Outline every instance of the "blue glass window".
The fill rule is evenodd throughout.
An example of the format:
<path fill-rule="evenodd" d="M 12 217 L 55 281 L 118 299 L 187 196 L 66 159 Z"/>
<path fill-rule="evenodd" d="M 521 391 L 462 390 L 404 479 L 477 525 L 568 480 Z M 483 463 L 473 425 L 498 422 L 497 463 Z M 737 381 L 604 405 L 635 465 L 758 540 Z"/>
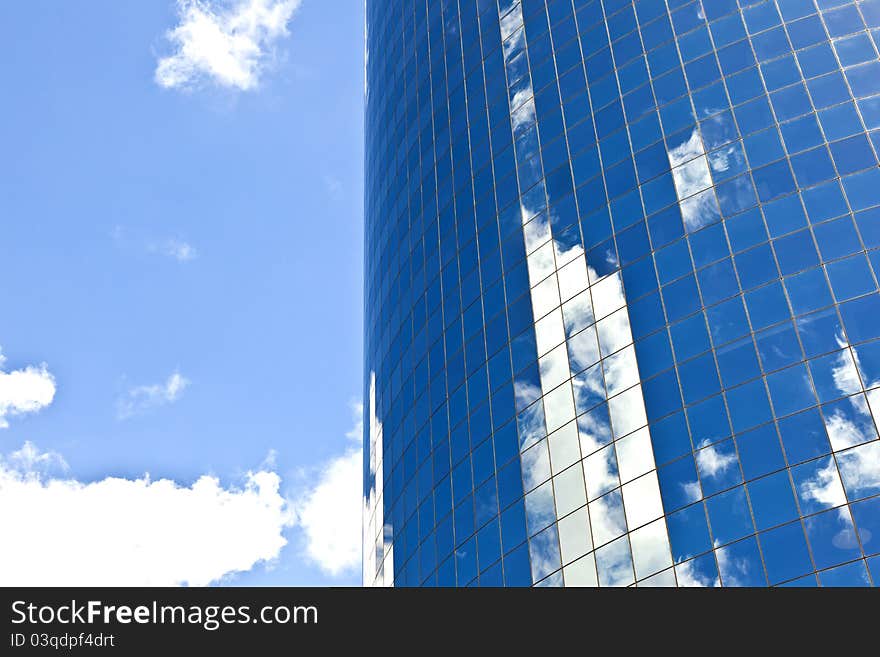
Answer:
<path fill-rule="evenodd" d="M 402 3 L 368 2 L 365 215 L 365 387 L 383 442 L 376 476 L 384 476 L 383 506 L 367 519 L 366 564 L 379 584 L 390 578 L 397 585 L 629 585 L 648 577 L 643 541 L 647 528 L 631 526 L 636 509 L 663 507 L 672 563 L 677 584 L 740 586 L 859 586 L 880 579 L 880 487 L 859 468 L 877 459 L 876 397 L 880 384 L 880 55 L 880 4 L 875 0 L 656 0 L 588 2 Z"/>

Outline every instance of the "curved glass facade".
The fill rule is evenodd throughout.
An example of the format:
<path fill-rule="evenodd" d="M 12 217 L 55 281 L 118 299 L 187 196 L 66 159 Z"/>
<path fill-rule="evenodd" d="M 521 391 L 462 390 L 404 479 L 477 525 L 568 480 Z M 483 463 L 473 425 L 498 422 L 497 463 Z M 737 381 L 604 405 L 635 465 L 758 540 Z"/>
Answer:
<path fill-rule="evenodd" d="M 880 249 L 880 0 L 367 0 L 365 443 L 364 583 L 372 585 L 590 585 L 606 586 L 869 585 L 880 582 Z"/>

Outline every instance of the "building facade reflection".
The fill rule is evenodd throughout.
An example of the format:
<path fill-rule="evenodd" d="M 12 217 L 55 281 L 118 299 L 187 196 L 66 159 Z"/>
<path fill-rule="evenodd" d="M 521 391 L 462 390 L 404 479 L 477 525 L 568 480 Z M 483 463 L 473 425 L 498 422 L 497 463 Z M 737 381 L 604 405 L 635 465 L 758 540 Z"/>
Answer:
<path fill-rule="evenodd" d="M 367 0 L 366 241 L 364 584 L 393 586 L 871 586 L 880 579 L 880 292 L 880 169 L 880 0 Z"/>

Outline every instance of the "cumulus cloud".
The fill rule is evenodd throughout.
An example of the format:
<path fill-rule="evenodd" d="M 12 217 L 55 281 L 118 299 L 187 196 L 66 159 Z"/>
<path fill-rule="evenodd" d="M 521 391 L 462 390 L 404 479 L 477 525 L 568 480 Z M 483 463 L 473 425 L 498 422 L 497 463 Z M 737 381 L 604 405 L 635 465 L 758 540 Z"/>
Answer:
<path fill-rule="evenodd" d="M 52 403 L 56 390 L 55 380 L 45 363 L 38 366 L 28 366 L 22 369 L 10 371 L 4 371 L 6 360 L 0 349 L 0 429 L 9 428 L 8 417 L 36 412 Z"/>
<path fill-rule="evenodd" d="M 352 410 L 355 420 L 353 428 L 346 434 L 350 444 L 343 454 L 325 464 L 319 471 L 316 481 L 295 505 L 296 524 L 302 529 L 305 540 L 305 557 L 323 571 L 333 576 L 356 570 L 361 562 L 363 475 L 363 463 L 361 442 L 363 433 L 362 419 L 363 409 L 362 404 L 354 404 Z"/>
<path fill-rule="evenodd" d="M 166 37 L 174 49 L 173 54 L 159 59 L 155 73 L 156 82 L 164 88 L 184 88 L 201 81 L 210 81 L 223 87 L 247 91 L 257 86 L 265 61 L 277 41 L 288 34 L 288 25 L 302 0 L 177 0 L 179 24 L 167 32 Z"/>
<path fill-rule="evenodd" d="M 362 406 L 354 405 L 355 426 L 346 434 L 351 443 L 344 453 L 321 468 L 314 484 L 296 502 L 281 494 L 281 477 L 275 472 L 277 455 L 273 449 L 256 471 L 248 472 L 237 485 L 223 486 L 217 477 L 203 474 L 190 486 L 166 479 L 154 480 L 147 474 L 137 479 L 111 477 L 85 482 L 69 476 L 66 460 L 56 452 L 40 450 L 28 441 L 21 448 L 0 457 L 0 527 L 15 527 L 14 540 L 0 541 L 0 582 L 10 586 L 205 586 L 277 558 L 287 542 L 284 531 L 297 524 L 306 537 L 306 556 L 331 576 L 356 569 L 361 559 L 362 466 Z M 133 388 L 118 402 L 120 418 L 129 417 L 150 407 L 175 401 L 190 383 L 176 371 L 162 384 Z M 24 371 L 0 374 L 13 380 L 0 379 L 0 392 L 16 391 L 15 403 L 6 402 L 5 412 L 33 412 L 52 402 L 55 382 L 42 366 L 52 388 L 49 394 L 22 396 L 14 381 L 29 381 Z M 0 367 L 6 362 L 0 353 Z"/>
<path fill-rule="evenodd" d="M 133 387 L 117 400 L 117 417 L 121 420 L 129 419 L 152 408 L 176 402 L 191 382 L 176 371 L 163 383 Z"/>
<path fill-rule="evenodd" d="M 0 579 L 6 586 L 145 586 L 208 585 L 236 572 L 247 571 L 259 563 L 275 559 L 286 542 L 283 532 L 293 519 L 288 503 L 280 493 L 280 477 L 272 471 L 249 472 L 239 486 L 223 487 L 216 477 L 204 476 L 188 487 L 166 479 L 154 481 L 147 475 L 135 480 L 111 477 L 87 483 L 57 475 L 50 476 L 49 471 L 67 468 L 61 456 L 52 452 L 42 452 L 29 442 L 19 450 L 0 459 L 0 526 L 16 528 L 12 540 L 0 541 Z"/>

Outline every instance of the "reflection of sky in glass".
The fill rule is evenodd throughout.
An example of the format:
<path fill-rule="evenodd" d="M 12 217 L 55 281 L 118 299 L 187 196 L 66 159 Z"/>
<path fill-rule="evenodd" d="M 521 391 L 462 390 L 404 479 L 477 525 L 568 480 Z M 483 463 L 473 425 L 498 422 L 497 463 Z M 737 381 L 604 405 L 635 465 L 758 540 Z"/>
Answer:
<path fill-rule="evenodd" d="M 675 33 L 661 44 L 650 43 L 644 6 L 594 2 L 597 13 L 575 13 L 568 3 L 522 5 L 505 0 L 470 27 L 461 30 L 463 51 L 442 51 L 458 36 L 455 4 L 427 5 L 428 18 L 409 26 L 426 32 L 431 69 L 411 68 L 419 89 L 406 99 L 420 120 L 389 156 L 411 187 L 409 203 L 440 215 L 445 202 L 477 207 L 479 267 L 470 300 L 500 316 L 482 267 L 504 277 L 508 305 L 520 298 L 516 341 L 534 354 L 513 353 L 512 404 L 524 498 L 519 498 L 528 537 L 529 577 L 549 586 L 758 586 L 790 583 L 863 584 L 880 564 L 875 534 L 880 532 L 880 447 L 876 419 L 880 410 L 880 328 L 877 144 L 864 125 L 880 127 L 880 86 L 865 73 L 878 57 L 875 47 L 859 51 L 852 38 L 877 27 L 847 0 L 830 7 L 780 5 L 775 25 L 759 23 L 758 8 L 694 3 L 675 14 Z M 423 297 L 439 321 L 427 343 L 458 325 L 436 298 L 458 289 L 447 265 L 468 240 L 440 221 L 442 286 Z M 522 260 L 502 249 L 501 263 L 481 259 L 494 174 L 502 241 L 522 240 Z M 382 532 L 374 520 L 364 525 L 375 568 L 402 530 Z M 445 144 L 429 148 L 433 138 L 452 141 L 450 151 L 472 156 L 474 188 L 449 167 Z M 475 134 L 471 109 L 486 103 L 489 122 Z M 434 238 L 428 214 L 407 239 Z M 454 29 L 437 39 L 432 29 L 440 15 Z M 381 483 L 367 505 L 382 514 Z M 797 22 L 818 26 L 813 37 L 798 31 Z M 418 258 L 437 264 L 425 241 Z M 515 273 L 524 284 L 512 295 L 509 277 Z M 462 55 L 467 68 L 463 79 L 453 62 Z M 470 79 L 481 63 L 488 77 Z M 408 373 L 395 370 L 395 387 Z M 480 335 L 490 341 L 488 320 Z"/>
<path fill-rule="evenodd" d="M 367 486 L 363 503 L 363 563 L 364 585 L 373 584 L 380 586 L 391 586 L 393 582 L 393 529 L 389 521 L 383 524 L 384 513 L 383 480 L 381 473 L 383 464 L 383 438 L 382 425 L 376 415 L 375 375 L 371 373 L 370 382 L 367 431 L 369 438 L 366 466 L 368 475 L 365 479 Z"/>
<path fill-rule="evenodd" d="M 617 457 L 614 445 L 598 450 L 612 439 L 624 437 L 647 424 L 621 275 L 600 276 L 591 266 L 580 243 L 569 246 L 553 238 L 554 209 L 545 209 L 544 195 L 524 194 L 521 207 L 539 364 L 543 428 L 539 423 L 538 404 L 520 415 L 520 425 L 529 435 L 523 446 L 531 444 L 545 433 L 573 431 L 578 451 L 559 458 L 566 463 L 584 457 L 583 465 L 554 476 L 552 489 L 546 484 L 526 497 L 530 532 L 550 522 L 550 495 L 555 489 L 557 520 L 563 520 L 577 500 L 581 505 L 590 499 L 589 525 L 579 524 L 598 543 L 605 543 L 627 532 L 626 514 L 617 476 Z M 527 174 L 521 167 L 531 167 L 540 161 L 535 112 L 530 86 L 520 84 L 511 104 L 511 120 L 516 141 L 516 156 L 521 181 Z M 502 31 L 514 35 L 504 45 L 509 80 L 518 75 L 518 57 L 525 44 L 517 30 L 522 19 L 518 8 L 504 17 Z M 634 484 L 627 511 L 641 520 L 644 506 L 661 507 L 655 476 L 653 487 Z M 645 428 L 641 440 L 632 440 L 624 449 L 631 464 L 643 473 L 653 468 L 649 436 Z M 633 576 L 616 573 L 623 568 L 621 559 L 597 559 L 600 579 L 616 582 Z M 537 459 L 531 456 L 533 447 L 522 455 L 523 478 L 527 491 L 539 482 L 535 481 Z M 642 564 L 651 563 L 649 552 L 662 542 L 656 539 L 640 542 Z M 528 382 L 517 382 L 517 397 L 531 397 L 536 393 Z M 570 525 L 564 539 L 576 542 Z M 583 572 L 575 568 L 573 577 L 582 579 Z M 577 483 L 574 477 L 582 472 L 583 481 Z M 550 474 L 540 467 L 540 478 Z M 532 570 L 545 576 L 543 568 Z"/>
<path fill-rule="evenodd" d="M 702 138 L 695 128 L 687 140 L 668 151 L 669 160 L 676 192 L 680 205 L 685 227 L 690 231 L 695 231 L 702 227 L 720 219 L 720 213 L 714 193 L 710 189 L 713 183 L 710 173 L 709 159 L 704 152 Z M 716 168 L 727 167 L 727 155 L 715 155 L 712 161 Z"/>

